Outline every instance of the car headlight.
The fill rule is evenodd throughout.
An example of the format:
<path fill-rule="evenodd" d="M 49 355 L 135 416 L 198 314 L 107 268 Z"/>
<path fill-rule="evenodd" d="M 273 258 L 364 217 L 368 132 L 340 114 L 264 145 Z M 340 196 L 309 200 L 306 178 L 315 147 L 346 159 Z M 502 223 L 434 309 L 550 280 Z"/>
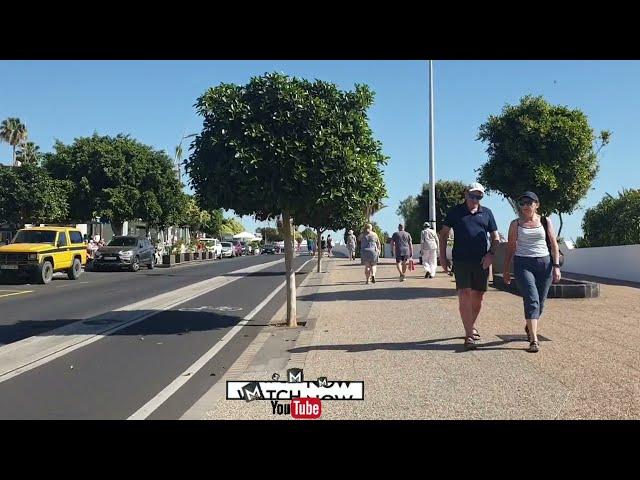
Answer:
<path fill-rule="evenodd" d="M 28 258 L 30 260 L 37 260 L 38 258 L 38 257 L 37 253 L 29 253 Z"/>
<path fill-rule="evenodd" d="M 133 253 L 132 249 L 127 251 L 120 251 L 119 254 L 120 255 L 124 257 L 128 257 L 132 255 Z"/>

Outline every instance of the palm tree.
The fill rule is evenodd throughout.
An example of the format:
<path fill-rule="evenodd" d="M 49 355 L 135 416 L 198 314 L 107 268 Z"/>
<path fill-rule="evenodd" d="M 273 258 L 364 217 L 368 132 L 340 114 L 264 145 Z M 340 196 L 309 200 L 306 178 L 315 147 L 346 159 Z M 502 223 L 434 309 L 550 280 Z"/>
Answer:
<path fill-rule="evenodd" d="M 380 199 L 371 203 L 369 203 L 366 207 L 366 211 L 365 213 L 368 220 L 371 221 L 371 218 L 379 211 L 388 206 L 384 205 Z"/>
<path fill-rule="evenodd" d="M 25 125 L 17 118 L 12 117 L 5 120 L 0 125 L 0 140 L 9 143 L 13 149 L 13 165 L 16 166 L 16 146 L 20 145 L 26 140 L 28 133 Z"/>
<path fill-rule="evenodd" d="M 40 147 L 36 145 L 32 142 L 26 142 L 20 145 L 20 149 L 17 153 L 16 158 L 16 162 L 20 162 L 22 164 L 38 164 L 40 159 Z"/>

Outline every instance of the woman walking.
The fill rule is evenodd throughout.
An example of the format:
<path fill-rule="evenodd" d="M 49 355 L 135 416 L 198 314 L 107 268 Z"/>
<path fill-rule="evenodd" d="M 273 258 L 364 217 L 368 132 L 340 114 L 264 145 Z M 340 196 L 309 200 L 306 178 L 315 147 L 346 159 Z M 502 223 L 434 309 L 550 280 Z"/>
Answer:
<path fill-rule="evenodd" d="M 371 276 L 371 283 L 376 283 L 375 277 L 378 258 L 381 248 L 379 239 L 376 233 L 373 232 L 371 223 L 365 226 L 365 231 L 361 238 L 361 259 L 365 266 L 365 272 L 366 284 L 368 284 Z"/>
<path fill-rule="evenodd" d="M 437 257 L 439 250 L 439 239 L 435 230 L 431 229 L 430 222 L 425 222 L 423 226 L 424 228 L 421 233 L 421 252 L 422 260 L 425 271 L 425 278 L 435 278 L 437 266 Z"/>
<path fill-rule="evenodd" d="M 353 235 L 353 230 L 349 230 L 348 232 L 347 243 L 347 247 L 349 254 L 349 260 L 355 260 L 356 238 L 354 234 Z"/>
<path fill-rule="evenodd" d="M 523 193 L 518 199 L 518 206 L 520 211 L 519 218 L 512 221 L 509 230 L 507 252 L 504 264 L 503 277 L 506 284 L 511 284 L 510 264 L 513 257 L 514 265 L 514 274 L 517 286 L 523 298 L 525 322 L 525 331 L 528 337 L 529 345 L 528 351 L 534 353 L 539 352 L 539 344 L 537 334 L 540 319 L 551 283 L 557 283 L 561 277 L 559 261 L 559 249 L 555 233 L 550 219 L 540 216 L 537 212 L 539 208 L 539 200 L 536 194 L 528 191 Z"/>

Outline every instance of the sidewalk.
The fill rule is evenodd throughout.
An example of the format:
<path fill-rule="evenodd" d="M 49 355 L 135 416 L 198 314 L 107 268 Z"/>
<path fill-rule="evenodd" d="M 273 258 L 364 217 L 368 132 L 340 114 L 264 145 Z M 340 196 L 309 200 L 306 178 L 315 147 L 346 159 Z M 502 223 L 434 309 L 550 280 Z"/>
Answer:
<path fill-rule="evenodd" d="M 365 401 L 323 401 L 322 419 L 639 419 L 640 412 L 640 285 L 601 284 L 601 297 L 594 299 L 549 299 L 540 329 L 541 350 L 537 355 L 526 352 L 527 343 L 523 328 L 521 298 L 489 287 L 479 319 L 478 328 L 482 336 L 482 344 L 476 351 L 465 351 L 453 278 L 439 273 L 436 279 L 426 280 L 419 264 L 402 284 L 390 259 L 381 259 L 375 285 L 365 285 L 362 265 L 343 258 L 323 259 L 323 273 L 311 273 L 298 290 L 299 316 L 307 325 L 294 329 L 272 325 L 249 347 L 224 378 L 182 418 L 189 419 L 288 419 L 292 417 L 274 415 L 269 401 L 226 401 L 224 393 L 224 380 L 269 380 L 275 371 L 285 378 L 287 367 L 303 368 L 306 381 L 324 376 L 331 380 L 363 380 L 365 384 Z M 274 321 L 283 322 L 285 310 L 280 310 Z"/>

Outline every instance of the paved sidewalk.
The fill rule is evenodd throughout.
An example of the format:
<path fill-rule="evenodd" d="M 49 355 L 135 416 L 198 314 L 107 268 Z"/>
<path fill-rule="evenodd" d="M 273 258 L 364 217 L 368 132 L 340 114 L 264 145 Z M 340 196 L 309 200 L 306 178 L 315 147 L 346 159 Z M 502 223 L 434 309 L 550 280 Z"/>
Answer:
<path fill-rule="evenodd" d="M 299 310 L 306 326 L 295 329 L 274 326 L 265 331 L 243 355 L 223 380 L 268 380 L 275 371 L 284 377 L 286 369 L 293 366 L 304 368 L 305 380 L 325 376 L 330 380 L 363 380 L 365 384 L 365 401 L 324 401 L 322 419 L 640 419 L 640 285 L 601 284 L 601 297 L 594 299 L 549 299 L 540 329 L 541 350 L 537 355 L 526 352 L 527 343 L 523 328 L 521 298 L 489 287 L 478 324 L 483 343 L 476 351 L 465 351 L 453 279 L 439 272 L 436 279 L 427 280 L 420 265 L 400 284 L 394 265 L 386 258 L 378 268 L 377 284 L 364 285 L 363 268 L 358 261 L 351 263 L 344 257 L 323 260 L 323 273 L 311 273 L 298 290 Z M 288 419 L 292 417 L 273 415 L 270 401 L 227 401 L 224 397 L 224 381 L 206 395 L 182 418 L 223 419 Z M 284 313 L 281 309 L 274 321 L 283 321 Z"/>

